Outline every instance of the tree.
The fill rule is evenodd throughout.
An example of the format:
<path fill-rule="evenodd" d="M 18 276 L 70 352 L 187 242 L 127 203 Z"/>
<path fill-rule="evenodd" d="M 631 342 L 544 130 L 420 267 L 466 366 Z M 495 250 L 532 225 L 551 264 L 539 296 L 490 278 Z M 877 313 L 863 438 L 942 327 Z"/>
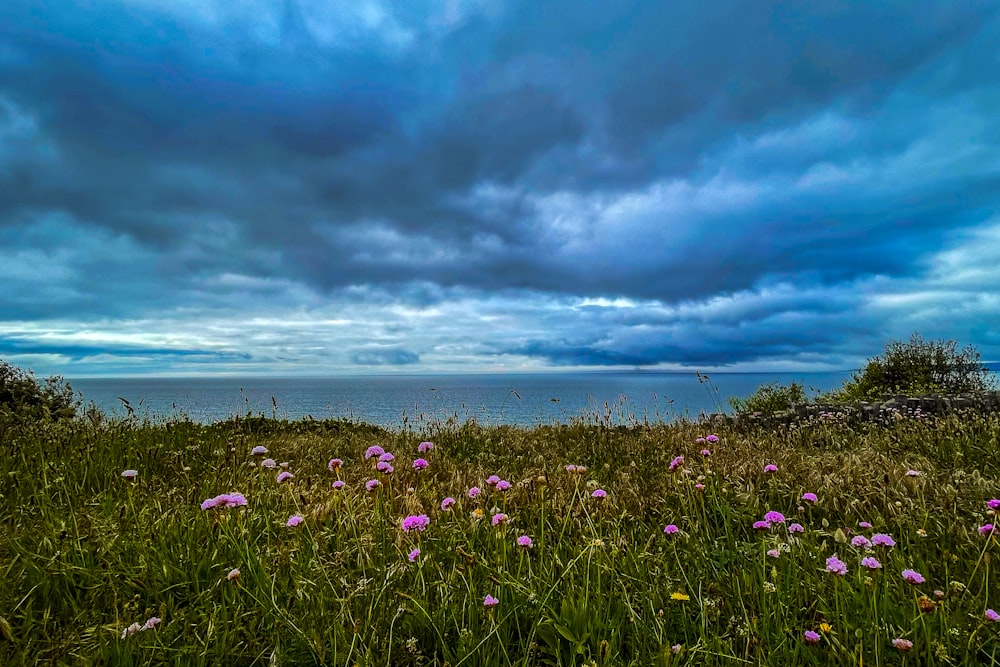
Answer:
<path fill-rule="evenodd" d="M 982 363 L 979 351 L 971 345 L 959 349 L 956 340 L 925 340 L 915 332 L 908 341 L 892 341 L 886 344 L 882 355 L 869 359 L 864 368 L 831 395 L 833 399 L 844 401 L 876 401 L 886 394 L 925 395 L 950 395 L 981 392 L 993 389 L 996 383 L 989 370 Z"/>
<path fill-rule="evenodd" d="M 78 402 L 71 387 L 59 376 L 50 377 L 42 381 L 37 380 L 33 373 L 17 367 L 4 360 L 0 360 L 0 416 L 5 414 L 36 419 L 69 419 L 75 416 Z"/>

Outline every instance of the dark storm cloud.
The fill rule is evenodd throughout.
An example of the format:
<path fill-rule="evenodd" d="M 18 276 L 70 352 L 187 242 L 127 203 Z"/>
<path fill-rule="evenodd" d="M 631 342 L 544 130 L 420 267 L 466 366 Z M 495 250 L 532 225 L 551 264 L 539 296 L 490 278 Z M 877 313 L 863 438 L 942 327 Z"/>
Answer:
<path fill-rule="evenodd" d="M 0 321 L 171 319 L 214 313 L 220 317 L 266 319 L 267 311 L 318 313 L 332 303 L 385 309 L 383 348 L 343 347 L 346 364 L 416 364 L 434 356 L 435 342 L 419 348 L 397 331 L 413 331 L 411 309 L 442 307 L 458 293 L 471 296 L 468 338 L 480 332 L 474 316 L 493 300 L 524 304 L 538 323 L 551 321 L 528 302 L 563 312 L 575 298 L 632 299 L 640 307 L 558 315 L 552 331 L 524 321 L 477 352 L 527 356 L 556 364 L 617 365 L 734 363 L 840 349 L 872 280 L 919 281 L 956 231 L 981 229 L 1000 205 L 1000 134 L 989 113 L 1000 88 L 994 75 L 1000 32 L 1000 9 L 993 2 L 859 3 L 722 2 L 527 3 L 375 4 L 376 13 L 287 1 L 279 5 L 157 3 L 152 0 L 50 8 L 49 3 L 13 0 L 0 8 L 0 277 L 12 287 L 0 293 Z M 741 294 L 740 307 L 687 312 L 683 306 Z M 767 289 L 774 284 L 805 285 L 808 296 L 774 298 Z M 268 359 L 300 358 L 291 339 L 286 350 L 268 336 Z M 441 323 L 436 331 L 445 350 L 460 336 Z"/>
<path fill-rule="evenodd" d="M 61 356 L 73 361 L 77 361 L 88 358 L 106 355 L 111 357 L 152 359 L 160 361 L 167 359 L 183 359 L 188 362 L 197 361 L 204 363 L 216 363 L 251 359 L 249 354 L 230 351 L 167 348 L 161 348 L 150 346 L 124 346 L 63 344 L 39 342 L 35 339 L 0 336 L 0 355 L 30 355 L 49 354 Z"/>

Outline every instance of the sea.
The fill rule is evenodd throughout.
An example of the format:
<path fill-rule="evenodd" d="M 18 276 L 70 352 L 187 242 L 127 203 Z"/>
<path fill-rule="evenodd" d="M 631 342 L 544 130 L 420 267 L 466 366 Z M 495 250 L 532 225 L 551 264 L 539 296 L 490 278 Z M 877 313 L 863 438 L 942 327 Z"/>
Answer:
<path fill-rule="evenodd" d="M 840 386 L 850 376 L 850 372 L 798 373 L 720 373 L 708 374 L 634 371 L 421 375 L 382 375 L 320 378 L 310 377 L 118 377 L 67 379 L 86 404 L 93 404 L 111 416 L 134 414 L 152 421 L 186 418 L 205 424 L 238 417 L 262 416 L 280 419 L 346 419 L 395 429 L 446 422 L 530 426 L 587 420 L 618 424 L 641 422 L 671 422 L 729 410 L 727 397 L 748 395 L 764 383 L 800 381 L 808 390 L 826 391 Z"/>

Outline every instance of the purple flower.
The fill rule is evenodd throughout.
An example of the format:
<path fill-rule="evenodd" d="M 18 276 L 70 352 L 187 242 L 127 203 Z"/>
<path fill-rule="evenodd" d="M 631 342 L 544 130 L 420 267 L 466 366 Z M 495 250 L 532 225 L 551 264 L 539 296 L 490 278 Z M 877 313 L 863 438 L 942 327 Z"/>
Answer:
<path fill-rule="evenodd" d="M 669 467 L 669 471 L 674 471 L 684 463 L 684 456 L 677 456 L 670 462 Z"/>
<path fill-rule="evenodd" d="M 374 445 L 367 448 L 364 457 L 365 459 L 369 459 L 374 457 L 378 457 L 384 454 L 384 449 L 376 445 Z"/>
<path fill-rule="evenodd" d="M 240 577 L 240 569 L 234 568 L 227 573 L 226 578 L 229 582 L 230 581 L 234 580 Z"/>
<path fill-rule="evenodd" d="M 276 479 L 277 483 L 282 483 L 294 477 L 292 473 L 286 471 L 282 471 L 282 472 L 278 474 Z"/>
<path fill-rule="evenodd" d="M 835 555 L 826 560 L 826 570 L 830 573 L 839 576 L 845 575 L 848 571 L 846 564 Z"/>
<path fill-rule="evenodd" d="M 380 472 L 384 474 L 391 474 L 394 472 L 394 468 L 391 463 L 384 461 L 379 461 L 376 465 L 376 469 Z"/>
<path fill-rule="evenodd" d="M 782 524 L 786 521 L 784 515 L 779 512 L 775 511 L 770 511 L 765 514 L 764 519 L 768 522 L 772 524 Z"/>
<path fill-rule="evenodd" d="M 978 532 L 982 535 L 989 535 L 995 531 L 995 525 L 987 523 L 989 524 L 985 524 L 978 529 Z"/>
<path fill-rule="evenodd" d="M 299 525 L 303 522 L 303 517 L 297 514 L 292 516 L 287 520 L 286 525 L 289 527 L 295 527 Z"/>
<path fill-rule="evenodd" d="M 153 616 L 148 619 L 142 627 L 141 630 L 147 630 L 151 629 L 161 622 L 161 618 Z"/>
<path fill-rule="evenodd" d="M 819 642 L 821 638 L 820 634 L 814 631 L 808 630 L 804 632 L 803 638 L 805 642 L 811 644 L 815 644 Z"/>
<path fill-rule="evenodd" d="M 706 442 L 706 439 L 703 437 L 699 437 L 694 441 L 698 444 L 701 444 Z"/>
<path fill-rule="evenodd" d="M 378 461 L 382 462 L 386 462 L 388 463 L 394 461 L 394 455 L 388 452 L 384 452 L 378 457 Z"/>
<path fill-rule="evenodd" d="M 261 445 L 253 447 L 251 451 L 251 455 L 256 456 L 262 456 L 267 454 L 268 452 L 267 448 Z"/>
<path fill-rule="evenodd" d="M 864 529 L 868 529 L 872 528 L 872 524 L 866 521 L 860 521 L 858 525 L 859 525 L 860 528 Z"/>
<path fill-rule="evenodd" d="M 518 546 L 525 548 L 532 548 L 532 541 L 530 537 L 526 535 L 522 535 L 517 538 L 516 542 Z"/>
<path fill-rule="evenodd" d="M 337 480 L 333 482 L 332 487 L 334 489 L 339 489 L 343 488 L 346 484 L 343 480 Z"/>
<path fill-rule="evenodd" d="M 788 526 L 788 533 L 804 533 L 804 527 L 797 523 L 793 523 Z"/>
<path fill-rule="evenodd" d="M 497 483 L 501 481 L 500 477 L 496 475 L 492 475 L 485 480 L 489 486 L 496 486 Z"/>
<path fill-rule="evenodd" d="M 499 600 L 488 593 L 484 598 L 483 605 L 488 608 L 491 608 L 499 604 Z"/>
<path fill-rule="evenodd" d="M 873 545 L 889 548 L 895 546 L 896 544 L 892 537 L 886 534 L 881 533 L 877 533 L 872 536 L 871 541 Z"/>
<path fill-rule="evenodd" d="M 366 491 L 372 492 L 380 486 L 380 482 L 376 479 L 369 479 L 365 484 Z"/>
<path fill-rule="evenodd" d="M 424 470 L 429 466 L 429 462 L 422 458 L 418 458 L 413 461 L 412 466 L 414 469 L 419 471 Z"/>
<path fill-rule="evenodd" d="M 467 494 L 470 499 L 473 499 L 480 495 L 481 491 L 479 487 L 474 486 L 469 489 Z"/>
<path fill-rule="evenodd" d="M 218 507 L 234 507 L 245 506 L 247 503 L 244 494 L 235 493 L 233 494 L 221 494 L 213 498 L 208 499 L 202 502 L 201 509 L 206 510 Z"/>
<path fill-rule="evenodd" d="M 492 516 L 491 522 L 494 527 L 503 523 L 507 520 L 507 516 L 503 513 L 497 513 Z"/>
<path fill-rule="evenodd" d="M 704 484 L 700 483 L 696 483 L 694 486 L 695 490 L 702 491 L 706 488 Z"/>
<path fill-rule="evenodd" d="M 802 499 L 806 501 L 812 502 L 814 503 L 818 501 L 818 498 L 816 494 L 811 492 L 807 492 L 802 495 Z"/>
<path fill-rule="evenodd" d="M 711 434 L 705 437 L 706 442 L 713 443 L 713 444 L 719 442 L 719 438 L 717 435 Z"/>
<path fill-rule="evenodd" d="M 495 487 L 497 491 L 505 491 L 510 489 L 511 485 L 509 481 L 501 479 L 496 483 Z"/>
<path fill-rule="evenodd" d="M 424 531 L 429 526 L 430 520 L 426 514 L 419 515 L 411 515 L 406 517 L 402 522 L 402 530 L 405 532 L 410 532 L 414 530 Z"/>
<path fill-rule="evenodd" d="M 701 455 L 706 457 L 711 455 L 711 450 L 709 449 L 703 449 L 699 451 Z"/>
<path fill-rule="evenodd" d="M 261 467 L 271 469 L 276 468 L 277 464 L 274 459 L 267 458 L 260 462 Z"/>
<path fill-rule="evenodd" d="M 594 490 L 590 497 L 597 499 L 601 499 L 606 498 L 607 494 L 605 490 L 599 488 Z"/>
<path fill-rule="evenodd" d="M 861 559 L 861 565 L 869 569 L 870 570 L 881 569 L 882 565 L 876 558 L 872 557 L 866 557 Z"/>
<path fill-rule="evenodd" d="M 777 466 L 773 464 L 766 464 L 763 470 L 766 474 L 767 473 L 777 472 L 778 470 Z"/>
<path fill-rule="evenodd" d="M 425 453 L 431 451 L 434 447 L 433 442 L 425 441 L 418 444 L 418 453 Z"/>
<path fill-rule="evenodd" d="M 766 530 L 770 529 L 771 525 L 768 521 L 764 520 L 760 520 L 755 522 L 754 522 L 752 526 L 754 530 Z"/>
<path fill-rule="evenodd" d="M 893 646 L 902 652 L 906 652 L 912 649 L 913 645 L 912 641 L 906 639 L 900 638 L 896 638 L 891 641 Z"/>
<path fill-rule="evenodd" d="M 570 464 L 565 466 L 565 468 L 566 472 L 571 473 L 576 473 L 577 467 L 577 466 L 573 464 Z"/>
<path fill-rule="evenodd" d="M 987 501 L 987 505 L 989 509 L 996 510 L 1000 510 L 1000 498 L 994 498 Z"/>
<path fill-rule="evenodd" d="M 989 608 L 985 610 L 984 616 L 985 620 L 991 622 L 1000 622 L 1000 613 L 999 613 L 992 609 Z"/>
<path fill-rule="evenodd" d="M 778 558 L 781 554 L 780 550 L 776 549 L 771 549 L 766 552 L 767 556 L 774 558 Z"/>
<path fill-rule="evenodd" d="M 861 548 L 872 548 L 872 543 L 869 539 L 862 535 L 857 535 L 851 539 L 851 544 L 856 547 Z"/>
<path fill-rule="evenodd" d="M 672 524 L 667 524 L 664 529 L 664 533 L 668 535 L 672 535 L 678 533 L 680 529 L 676 525 Z"/>
<path fill-rule="evenodd" d="M 904 580 L 913 585 L 921 584 L 925 582 L 925 578 L 919 573 L 913 570 L 909 569 L 904 569 L 902 572 L 902 576 Z"/>
<path fill-rule="evenodd" d="M 916 477 L 921 476 L 922 473 L 916 470 L 911 469 L 906 471 L 906 476 L 912 477 Z"/>
<path fill-rule="evenodd" d="M 121 473 L 121 477 L 122 477 L 130 481 L 132 481 L 136 478 L 138 474 L 137 470 L 131 469 L 126 469 Z"/>
<path fill-rule="evenodd" d="M 334 472 L 342 467 L 343 463 L 342 459 L 336 458 L 332 458 L 328 463 L 328 469 L 332 472 Z"/>
<path fill-rule="evenodd" d="M 408 555 L 408 559 L 411 563 L 416 561 L 420 557 L 421 552 L 419 548 L 414 548 Z"/>
<path fill-rule="evenodd" d="M 442 501 L 440 506 L 442 510 L 447 510 L 456 503 L 455 499 L 452 497 L 447 497 Z"/>

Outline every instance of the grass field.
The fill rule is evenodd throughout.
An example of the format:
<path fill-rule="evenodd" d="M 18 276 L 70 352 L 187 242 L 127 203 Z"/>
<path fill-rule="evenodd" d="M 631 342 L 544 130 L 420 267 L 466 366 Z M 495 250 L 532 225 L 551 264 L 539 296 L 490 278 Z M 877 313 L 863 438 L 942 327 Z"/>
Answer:
<path fill-rule="evenodd" d="M 861 665 L 1000 664 L 1000 577 L 995 573 L 1000 531 L 990 533 L 1000 499 L 1000 417 L 969 414 L 856 426 L 827 419 L 774 428 L 639 423 L 623 426 L 592 422 L 523 428 L 447 422 L 417 424 L 396 432 L 344 421 L 293 423 L 250 417 L 207 426 L 185 421 L 158 424 L 97 418 L 59 424 L 11 423 L 0 429 L 0 566 L 0 664 L 350 665 Z"/>

